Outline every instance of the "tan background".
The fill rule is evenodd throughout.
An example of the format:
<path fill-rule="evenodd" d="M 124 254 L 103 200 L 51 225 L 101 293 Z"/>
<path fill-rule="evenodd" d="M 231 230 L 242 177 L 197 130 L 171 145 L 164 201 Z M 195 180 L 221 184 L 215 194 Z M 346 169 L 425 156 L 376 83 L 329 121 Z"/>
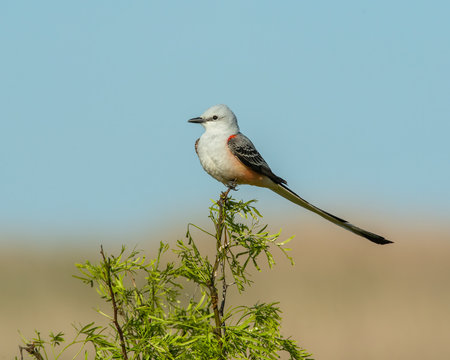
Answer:
<path fill-rule="evenodd" d="M 255 285 L 242 299 L 232 290 L 228 304 L 279 301 L 283 312 L 283 333 L 298 340 L 300 344 L 313 353 L 315 358 L 323 360 L 418 359 L 450 359 L 450 231 L 446 225 L 432 225 L 429 220 L 419 219 L 388 225 L 375 224 L 375 230 L 384 227 L 384 233 L 396 242 L 389 246 L 378 246 L 312 217 L 308 225 L 291 223 L 282 230 L 285 235 L 298 234 L 291 244 L 296 265 L 292 267 L 281 256 L 277 257 L 278 265 L 272 270 L 254 274 Z M 77 272 L 73 264 L 88 259 L 95 261 L 99 257 L 98 246 L 101 242 L 109 252 L 120 249 L 117 240 L 114 245 L 105 238 L 93 237 L 79 242 L 66 240 L 57 245 L 43 245 L 39 242 L 20 247 L 20 239 L 9 238 L 12 245 L 0 254 L 0 274 L 1 288 L 0 319 L 1 359 L 9 359 L 18 354 L 19 330 L 26 336 L 30 336 L 35 328 L 46 334 L 49 330 L 70 332 L 70 324 L 76 322 L 84 323 L 102 318 L 92 310 L 101 303 L 95 291 L 70 276 Z M 131 235 L 127 242 L 131 246 L 137 243 L 151 255 L 155 247 L 147 246 L 162 238 L 154 234 L 146 236 Z M 176 234 L 167 238 L 171 243 L 184 234 L 184 228 L 174 229 Z M 210 250 L 212 246 L 208 239 L 203 238 L 198 241 L 201 248 Z"/>

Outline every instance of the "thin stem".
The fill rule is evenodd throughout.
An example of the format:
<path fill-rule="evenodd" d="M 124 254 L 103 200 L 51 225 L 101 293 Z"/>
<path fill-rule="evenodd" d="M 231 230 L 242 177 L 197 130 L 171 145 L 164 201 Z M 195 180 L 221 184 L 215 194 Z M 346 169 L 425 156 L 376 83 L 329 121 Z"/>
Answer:
<path fill-rule="evenodd" d="M 226 296 L 228 285 L 226 284 L 225 267 L 226 253 L 228 249 L 228 244 L 227 233 L 225 230 L 224 234 L 223 255 L 224 255 L 221 261 L 222 281 L 223 281 L 222 288 L 222 299 L 220 309 L 220 314 L 222 318 L 223 318 Z M 225 332 L 225 323 L 226 322 L 222 321 L 222 326 Z"/>
<path fill-rule="evenodd" d="M 230 186 L 228 190 L 222 193 L 218 202 L 219 212 L 219 216 L 216 225 L 216 248 L 217 252 L 211 275 L 211 278 L 208 286 L 210 293 L 215 322 L 215 333 L 220 341 L 222 337 L 222 323 L 223 309 L 222 309 L 224 301 L 222 300 L 221 310 L 218 305 L 219 299 L 216 283 L 217 272 L 220 264 L 223 259 L 221 252 L 222 244 L 222 235 L 224 228 L 224 207 L 228 198 L 228 195 L 231 190 Z M 220 342 L 220 346 L 222 346 L 222 342 Z"/>
<path fill-rule="evenodd" d="M 40 360 L 44 360 L 37 347 L 34 343 L 29 343 L 31 344 L 25 344 L 28 346 L 21 346 L 19 345 L 21 360 L 23 360 L 23 350 L 27 351 L 30 355 L 32 355 L 35 359 Z"/>
<path fill-rule="evenodd" d="M 128 360 L 125 342 L 124 338 L 123 331 L 118 321 L 118 307 L 116 301 L 114 292 L 112 287 L 111 274 L 111 270 L 110 259 L 106 259 L 102 245 L 100 252 L 103 258 L 105 264 L 106 272 L 106 280 L 109 290 L 113 307 L 113 322 L 118 332 L 120 341 L 123 358 L 124 360 Z"/>
<path fill-rule="evenodd" d="M 222 295 L 222 299 L 220 308 L 219 313 L 220 311 L 220 315 L 223 319 L 225 303 L 226 298 L 226 294 L 228 286 L 228 284 L 226 284 L 225 277 L 225 263 L 223 260 L 222 265 L 223 278 Z M 224 326 L 225 325 L 223 321 L 222 326 Z"/>

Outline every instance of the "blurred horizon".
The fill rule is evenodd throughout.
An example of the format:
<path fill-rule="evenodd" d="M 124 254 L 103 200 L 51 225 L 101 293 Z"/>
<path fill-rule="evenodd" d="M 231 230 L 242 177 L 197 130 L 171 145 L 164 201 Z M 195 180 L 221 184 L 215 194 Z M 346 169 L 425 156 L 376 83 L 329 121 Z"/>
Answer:
<path fill-rule="evenodd" d="M 96 247 L 102 244 L 122 245 L 131 246 L 137 244 L 150 242 L 159 243 L 158 237 L 167 235 L 167 231 L 183 236 L 189 222 L 209 228 L 207 206 L 205 206 L 203 213 L 197 210 L 194 214 L 190 213 L 172 215 L 160 220 L 157 226 L 153 223 L 144 224 L 133 229 L 110 229 L 79 229 L 78 231 L 56 230 L 29 231 L 25 230 L 19 231 L 0 232 L 0 242 L 8 246 L 3 249 L 19 249 L 26 247 L 33 249 L 41 248 L 45 251 L 53 249 L 75 248 L 79 246 L 83 248 L 90 248 L 93 243 Z M 428 218 L 418 215 L 406 217 L 387 218 L 386 214 L 363 212 L 364 217 L 355 210 L 351 213 L 342 211 L 336 213 L 352 223 L 365 229 L 380 234 L 395 242 L 400 241 L 392 237 L 392 233 L 399 232 L 407 233 L 413 228 L 415 232 L 424 234 L 428 232 L 440 234 L 449 234 L 448 240 L 450 244 L 450 223 L 438 218 Z M 268 211 L 260 210 L 263 216 L 262 222 L 269 224 L 271 229 L 288 229 L 294 226 L 298 229 L 296 235 L 301 236 L 305 228 L 311 231 L 319 233 L 327 229 L 333 231 L 336 235 L 349 238 L 349 241 L 362 242 L 366 240 L 343 229 L 302 208 L 294 206 L 291 210 L 281 217 L 274 209 Z M 256 208 L 261 209 L 257 202 Z M 408 241 L 407 237 L 401 240 Z"/>

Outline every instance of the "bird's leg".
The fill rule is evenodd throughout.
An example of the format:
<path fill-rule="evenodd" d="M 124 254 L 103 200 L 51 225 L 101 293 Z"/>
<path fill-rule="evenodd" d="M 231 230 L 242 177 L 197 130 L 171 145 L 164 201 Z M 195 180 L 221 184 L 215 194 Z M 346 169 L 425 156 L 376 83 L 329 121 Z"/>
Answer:
<path fill-rule="evenodd" d="M 222 206 L 224 204 L 228 197 L 229 192 L 232 190 L 237 191 L 237 183 L 235 178 L 234 180 L 230 181 L 226 184 L 227 188 L 227 190 L 221 193 L 220 200 L 222 202 Z"/>
<path fill-rule="evenodd" d="M 229 181 L 227 185 L 229 190 L 227 191 L 231 190 L 238 191 L 237 186 L 237 179 L 235 179 L 230 181 Z"/>

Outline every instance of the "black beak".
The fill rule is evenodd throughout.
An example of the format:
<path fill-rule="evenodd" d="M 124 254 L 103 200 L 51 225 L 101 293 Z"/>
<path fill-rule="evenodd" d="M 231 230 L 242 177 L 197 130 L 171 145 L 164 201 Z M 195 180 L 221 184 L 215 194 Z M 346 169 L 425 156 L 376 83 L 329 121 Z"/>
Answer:
<path fill-rule="evenodd" d="M 189 119 L 188 122 L 193 123 L 202 123 L 206 121 L 204 119 L 200 117 L 196 117 L 196 118 Z"/>

